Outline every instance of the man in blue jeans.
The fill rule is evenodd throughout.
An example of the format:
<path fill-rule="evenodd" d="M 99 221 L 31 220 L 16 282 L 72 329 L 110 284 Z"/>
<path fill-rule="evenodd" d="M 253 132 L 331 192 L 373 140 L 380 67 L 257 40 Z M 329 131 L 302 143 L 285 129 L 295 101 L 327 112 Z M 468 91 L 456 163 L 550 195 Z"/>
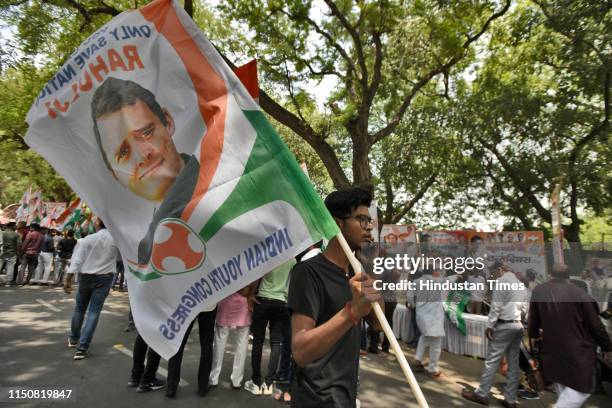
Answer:
<path fill-rule="evenodd" d="M 110 290 L 116 270 L 117 248 L 110 234 L 106 229 L 102 220 L 97 219 L 94 224 L 97 232 L 78 241 L 68 269 L 64 286 L 64 290 L 67 294 L 71 293 L 74 274 L 79 273 L 79 283 L 76 298 L 76 303 L 71 322 L 71 328 L 68 342 L 68 346 L 77 348 L 73 360 L 80 360 L 86 358 L 88 349 L 98 322 L 99 316 L 107 296 Z M 82 330 L 86 310 L 87 316 Z"/>

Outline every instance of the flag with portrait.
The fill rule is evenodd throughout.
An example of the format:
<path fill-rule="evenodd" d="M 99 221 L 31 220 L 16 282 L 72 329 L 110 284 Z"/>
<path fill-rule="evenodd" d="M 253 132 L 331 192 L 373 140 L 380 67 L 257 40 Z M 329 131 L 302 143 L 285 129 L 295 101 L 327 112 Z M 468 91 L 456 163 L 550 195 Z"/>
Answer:
<path fill-rule="evenodd" d="M 85 40 L 40 92 L 27 117 L 30 127 L 25 141 L 49 161 L 77 193 L 105 223 L 122 253 L 130 290 L 130 304 L 139 332 L 149 345 L 168 359 L 179 347 L 186 329 L 200 311 L 209 310 L 220 300 L 244 287 L 321 239 L 331 239 L 339 230 L 292 154 L 274 130 L 243 83 L 257 84 L 256 73 L 252 66 L 241 73 L 242 82 L 176 1 L 157 0 L 142 8 L 121 13 Z"/>

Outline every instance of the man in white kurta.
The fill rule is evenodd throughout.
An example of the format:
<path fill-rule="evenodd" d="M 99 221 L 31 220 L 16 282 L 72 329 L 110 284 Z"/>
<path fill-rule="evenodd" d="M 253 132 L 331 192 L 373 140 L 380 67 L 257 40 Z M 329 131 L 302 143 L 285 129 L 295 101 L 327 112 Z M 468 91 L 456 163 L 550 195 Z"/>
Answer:
<path fill-rule="evenodd" d="M 429 363 L 427 369 L 427 374 L 433 378 L 438 378 L 442 375 L 438 367 L 438 363 L 441 352 L 442 344 L 442 339 L 445 335 L 444 326 L 444 312 L 442 300 L 443 293 L 437 290 L 426 290 L 422 289 L 422 284 L 427 281 L 440 283 L 442 280 L 438 272 L 425 271 L 422 277 L 415 280 L 416 290 L 411 292 L 413 297 L 412 303 L 416 305 L 416 321 L 421 333 L 418 343 L 415 356 L 417 369 L 425 370 L 422 362 L 426 348 L 429 347 Z"/>

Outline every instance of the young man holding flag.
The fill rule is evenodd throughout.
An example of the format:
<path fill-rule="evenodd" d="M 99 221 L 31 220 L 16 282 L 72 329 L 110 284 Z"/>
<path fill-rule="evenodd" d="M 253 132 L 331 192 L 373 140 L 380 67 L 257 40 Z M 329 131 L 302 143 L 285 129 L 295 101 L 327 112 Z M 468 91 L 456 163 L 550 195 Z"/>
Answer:
<path fill-rule="evenodd" d="M 373 288 L 374 280 L 361 271 L 354 272 L 349 266 L 349 260 L 335 237 L 323 253 L 297 265 L 292 272 L 288 301 L 292 314 L 292 345 L 293 357 L 297 365 L 291 393 L 293 407 L 356 407 L 360 331 L 359 326 L 360 319 L 370 314 L 372 303 L 381 300 L 381 294 Z M 334 218 L 351 249 L 357 251 L 371 242 L 372 220 L 368 211 L 371 201 L 371 195 L 360 187 L 331 193 L 325 200 L 325 205 Z"/>

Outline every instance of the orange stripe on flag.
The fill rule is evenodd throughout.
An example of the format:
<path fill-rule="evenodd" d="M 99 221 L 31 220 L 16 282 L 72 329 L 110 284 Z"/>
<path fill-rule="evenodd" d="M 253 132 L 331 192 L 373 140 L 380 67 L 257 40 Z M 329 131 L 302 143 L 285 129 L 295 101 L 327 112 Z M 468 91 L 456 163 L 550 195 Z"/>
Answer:
<path fill-rule="evenodd" d="M 237 76 L 243 84 L 253 99 L 257 100 L 259 97 L 259 88 L 257 72 L 257 63 L 255 59 L 241 66 L 234 69 L 234 71 Z"/>
<path fill-rule="evenodd" d="M 187 32 L 181 23 L 170 1 L 156 1 L 140 9 L 144 18 L 155 24 L 157 31 L 163 35 L 173 47 L 183 62 L 194 86 L 198 99 L 199 109 L 207 127 L 207 131 L 200 145 L 200 172 L 193 196 L 181 215 L 184 220 L 189 219 L 196 206 L 207 191 L 220 161 L 224 140 L 224 130 L 227 105 L 227 90 L 224 81 L 210 64 L 193 39 Z"/>

